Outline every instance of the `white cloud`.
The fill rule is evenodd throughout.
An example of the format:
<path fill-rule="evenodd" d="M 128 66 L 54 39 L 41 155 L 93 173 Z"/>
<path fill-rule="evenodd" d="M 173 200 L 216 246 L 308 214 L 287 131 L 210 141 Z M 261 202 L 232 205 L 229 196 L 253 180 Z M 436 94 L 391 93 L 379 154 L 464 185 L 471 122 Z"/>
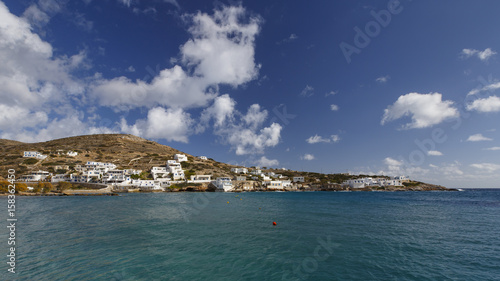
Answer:
<path fill-rule="evenodd" d="M 500 165 L 491 163 L 480 163 L 476 164 L 472 164 L 470 165 L 471 167 L 479 169 L 485 172 L 490 172 L 488 173 L 495 172 L 498 170 L 500 170 Z"/>
<path fill-rule="evenodd" d="M 396 102 L 385 109 L 381 124 L 383 125 L 387 122 L 395 120 L 405 116 L 411 116 L 412 122 L 405 125 L 401 128 L 407 129 L 416 128 L 424 128 L 436 125 L 448 119 L 459 117 L 459 111 L 453 107 L 453 101 L 442 101 L 442 95 L 439 93 L 421 94 L 417 93 L 410 93 L 405 95 L 400 96 Z"/>
<path fill-rule="evenodd" d="M 493 91 L 500 88 L 500 82 L 495 82 L 485 86 L 482 88 L 472 90 L 466 95 L 468 96 L 477 94 L 481 92 L 488 91 Z"/>
<path fill-rule="evenodd" d="M 481 112 L 496 112 L 500 111 L 500 98 L 496 96 L 490 96 L 490 97 L 482 99 L 477 99 L 472 102 L 472 103 L 467 105 L 467 110 L 475 110 Z"/>
<path fill-rule="evenodd" d="M 332 94 L 332 96 L 337 94 L 337 92 L 335 91 L 331 91 L 327 93 L 326 92 L 325 97 L 331 96 Z"/>
<path fill-rule="evenodd" d="M 310 161 L 315 159 L 314 155 L 310 154 L 303 154 L 305 155 L 301 156 L 301 160 L 305 160 Z"/>
<path fill-rule="evenodd" d="M 476 56 L 482 61 L 488 61 L 490 57 L 498 53 L 489 48 L 487 48 L 483 51 L 481 51 L 474 49 L 463 49 L 461 54 L 464 58 L 468 58 L 472 56 Z"/>
<path fill-rule="evenodd" d="M 434 150 L 429 150 L 427 153 L 428 155 L 433 156 L 442 156 L 443 154 L 442 152 Z"/>
<path fill-rule="evenodd" d="M 260 159 L 255 162 L 254 162 L 257 166 L 264 167 L 275 167 L 279 165 L 279 161 L 275 159 L 269 159 L 264 156 L 263 155 Z"/>
<path fill-rule="evenodd" d="M 45 125 L 48 120 L 48 117 L 46 113 L 41 111 L 35 112 L 31 112 L 27 109 L 23 107 L 17 106 L 8 106 L 0 103 L 0 130 L 5 131 L 16 131 L 21 130 L 24 128 L 33 128 L 36 126 Z"/>
<path fill-rule="evenodd" d="M 136 70 L 133 66 L 129 66 L 127 69 L 128 72 L 135 72 Z"/>
<path fill-rule="evenodd" d="M 453 162 L 455 163 L 447 164 L 443 164 L 440 166 L 429 164 L 429 167 L 433 168 L 434 172 L 436 172 L 442 175 L 449 176 L 459 176 L 464 175 L 464 172 L 460 169 L 460 165 L 461 166 L 459 162 Z"/>
<path fill-rule="evenodd" d="M 469 136 L 467 140 L 467 141 L 471 142 L 484 141 L 492 141 L 492 139 L 484 136 L 481 134 L 476 134 Z"/>
<path fill-rule="evenodd" d="M 374 81 L 381 83 L 386 83 L 390 78 L 389 74 L 388 76 L 387 74 L 386 76 L 384 76 L 376 78 L 376 80 Z"/>
<path fill-rule="evenodd" d="M 309 97 L 313 95 L 314 93 L 314 88 L 312 86 L 306 85 L 306 87 L 301 91 L 300 96 L 305 97 Z"/>
<path fill-rule="evenodd" d="M 215 120 L 215 126 L 220 126 L 224 125 L 227 119 L 233 119 L 233 113 L 235 109 L 236 102 L 232 99 L 226 94 L 216 98 L 211 106 L 207 108 L 202 112 L 200 120 L 202 126 L 207 126 L 210 120 Z"/>
<path fill-rule="evenodd" d="M 259 104 L 252 104 L 244 115 L 235 109 L 236 102 L 226 94 L 215 99 L 213 104 L 202 112 L 197 132 L 203 132 L 212 120 L 214 123 L 214 134 L 222 138 L 222 142 L 230 144 L 232 149 L 234 149 L 237 155 L 254 154 L 262 154 L 267 147 L 274 147 L 279 143 L 282 126 L 277 123 L 273 123 L 267 127 L 263 125 L 268 116 L 267 110 L 262 110 Z"/>
<path fill-rule="evenodd" d="M 306 138 L 306 142 L 310 144 L 321 143 L 321 142 L 326 143 L 335 143 L 339 141 L 340 141 L 340 137 L 337 135 L 332 135 L 328 138 L 324 138 L 316 134 L 317 135 L 312 136 L 307 139 Z"/>
<path fill-rule="evenodd" d="M 158 139 L 165 139 L 169 141 L 174 141 L 187 143 L 191 125 L 192 125 L 193 121 L 188 113 L 179 108 L 175 109 L 165 109 L 161 107 L 156 107 L 149 110 L 147 119 L 137 120 L 134 125 L 128 125 L 125 119 L 121 119 L 121 131 L 124 132 L 147 138 Z"/>
<path fill-rule="evenodd" d="M 500 147 L 491 147 L 489 148 L 484 149 L 486 150 L 495 151 L 500 150 Z"/>
<path fill-rule="evenodd" d="M 331 103 L 330 108 L 332 111 L 338 111 L 339 109 L 338 105 L 332 104 Z"/>
<path fill-rule="evenodd" d="M 399 166 L 403 165 L 403 162 L 395 160 L 395 159 L 388 157 L 384 159 L 384 163 L 389 166 Z"/>
<path fill-rule="evenodd" d="M 145 106 L 150 107 L 158 105 L 187 108 L 203 106 L 216 97 L 219 84 L 226 84 L 236 87 L 256 78 L 260 67 L 254 60 L 254 45 L 255 37 L 258 33 L 261 20 L 257 16 L 244 20 L 246 12 L 242 6 L 224 8 L 216 10 L 212 16 L 199 12 L 194 15 L 185 15 L 184 19 L 189 19 L 192 25 L 189 29 L 192 38 L 179 48 L 182 65 L 176 65 L 169 69 L 161 70 L 157 76 L 150 82 L 140 80 L 132 81 L 125 77 L 120 77 L 109 80 L 105 79 L 98 80 L 92 90 L 92 96 L 105 106 L 119 107 L 124 109 Z"/>

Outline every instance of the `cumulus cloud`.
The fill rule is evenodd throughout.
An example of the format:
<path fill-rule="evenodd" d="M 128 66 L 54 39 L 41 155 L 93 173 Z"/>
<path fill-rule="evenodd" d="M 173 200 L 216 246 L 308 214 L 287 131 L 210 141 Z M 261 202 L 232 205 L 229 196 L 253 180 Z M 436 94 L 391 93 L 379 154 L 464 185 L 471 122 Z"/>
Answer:
<path fill-rule="evenodd" d="M 262 154 L 267 147 L 274 147 L 279 143 L 282 127 L 277 123 L 272 123 L 269 127 L 264 127 L 264 123 L 268 116 L 267 110 L 261 109 L 261 105 L 255 104 L 251 105 L 245 114 L 242 113 L 235 109 L 236 102 L 227 95 L 223 95 L 214 99 L 214 103 L 203 111 L 201 115 L 201 121 L 197 130 L 199 132 L 204 131 L 212 122 L 214 129 L 213 133 L 221 138 L 223 143 L 228 143 L 237 155 L 254 154 Z"/>
<path fill-rule="evenodd" d="M 458 162 L 453 162 L 455 163 L 447 163 L 441 164 L 441 166 L 430 164 L 429 163 L 429 167 L 433 168 L 434 172 L 436 172 L 442 175 L 449 176 L 459 176 L 464 175 L 464 172 L 463 172 L 460 167 L 462 165 Z"/>
<path fill-rule="evenodd" d="M 275 167 L 279 165 L 279 161 L 275 159 L 269 159 L 264 156 L 261 157 L 261 158 L 254 162 L 257 166 L 264 167 Z"/>
<path fill-rule="evenodd" d="M 305 160 L 310 161 L 315 159 L 314 155 L 310 154 L 303 154 L 305 155 L 301 156 L 301 160 Z"/>
<path fill-rule="evenodd" d="M 492 141 L 492 139 L 484 136 L 481 134 L 475 134 L 470 136 L 469 136 L 467 140 L 469 142 L 486 141 Z"/>
<path fill-rule="evenodd" d="M 485 150 L 495 151 L 500 150 L 500 147 L 492 147 L 488 148 L 485 148 Z"/>
<path fill-rule="evenodd" d="M 306 138 L 306 142 L 310 144 L 321 143 L 321 142 L 326 143 L 335 143 L 340 141 L 340 137 L 337 135 L 332 135 L 328 138 L 324 138 L 316 134 L 317 135 L 312 136 L 307 139 Z"/>
<path fill-rule="evenodd" d="M 101 105 L 125 109 L 144 106 L 151 107 L 159 105 L 171 107 L 187 108 L 204 106 L 218 95 L 216 91 L 220 83 L 236 87 L 256 78 L 260 66 L 254 62 L 254 44 L 255 38 L 259 31 L 261 20 L 257 17 L 251 17 L 245 21 L 246 10 L 242 6 L 232 7 L 224 7 L 219 10 L 215 10 L 213 15 L 199 12 L 194 15 L 187 15 L 183 16 L 193 24 L 189 29 L 192 38 L 180 47 L 180 61 L 183 65 L 176 65 L 172 68 L 161 70 L 157 76 L 150 82 L 139 80 L 133 81 L 125 77 L 121 77 L 110 79 L 101 79 L 97 81 L 91 92 L 93 97 L 98 100 Z"/>
<path fill-rule="evenodd" d="M 332 111 L 338 111 L 339 109 L 338 105 L 332 104 L 331 103 L 330 108 Z"/>
<path fill-rule="evenodd" d="M 481 51 L 474 49 L 463 49 L 461 53 L 461 54 L 464 58 L 468 58 L 473 56 L 477 56 L 481 61 L 488 61 L 490 57 L 498 53 L 489 48 L 487 48 L 483 51 Z"/>
<path fill-rule="evenodd" d="M 411 93 L 400 96 L 396 102 L 385 109 L 381 124 L 383 125 L 388 122 L 407 116 L 411 116 L 412 122 L 407 124 L 402 127 L 403 129 L 422 128 L 430 127 L 438 124 L 448 119 L 455 118 L 459 116 L 458 110 L 452 106 L 454 102 L 450 101 L 442 101 L 442 95 L 438 93 L 422 94 L 416 93 Z"/>
<path fill-rule="evenodd" d="M 160 107 L 156 107 L 149 110 L 148 114 L 146 119 L 137 120 L 134 125 L 128 125 L 126 120 L 122 118 L 120 125 L 121 125 L 121 131 L 135 135 L 153 139 L 165 139 L 169 141 L 174 141 L 187 143 L 191 125 L 192 125 L 193 121 L 190 116 L 190 114 L 185 112 L 180 108 L 174 109 L 171 108 L 167 109 Z"/>
<path fill-rule="evenodd" d="M 470 110 L 475 110 L 479 112 L 499 112 L 500 110 L 500 98 L 496 96 L 489 96 L 491 97 L 481 99 L 477 99 L 472 102 L 472 103 L 467 105 L 467 110 L 472 111 Z"/>
<path fill-rule="evenodd" d="M 430 156 L 442 156 L 443 154 L 442 152 L 434 150 L 430 150 L 426 153 Z"/>
<path fill-rule="evenodd" d="M 500 171 L 500 166 L 499 164 L 489 163 L 478 163 L 476 164 L 471 164 L 470 166 L 472 167 L 489 173 L 498 171 L 499 169 Z"/>
<path fill-rule="evenodd" d="M 374 81 L 381 83 L 386 83 L 390 78 L 389 74 L 388 76 L 387 74 L 386 76 L 384 76 L 376 78 L 376 80 Z"/>
<path fill-rule="evenodd" d="M 306 87 L 301 91 L 300 96 L 305 97 L 309 97 L 313 95 L 314 93 L 314 88 L 312 86 L 306 85 Z"/>

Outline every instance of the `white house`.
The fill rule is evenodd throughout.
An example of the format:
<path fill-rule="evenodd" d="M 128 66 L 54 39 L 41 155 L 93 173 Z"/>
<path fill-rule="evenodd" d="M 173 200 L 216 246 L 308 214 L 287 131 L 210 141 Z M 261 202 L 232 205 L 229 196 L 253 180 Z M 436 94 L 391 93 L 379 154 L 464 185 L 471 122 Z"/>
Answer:
<path fill-rule="evenodd" d="M 63 182 L 61 181 L 71 182 L 74 176 L 72 175 L 74 174 L 57 174 L 52 176 L 51 181 L 52 183 Z"/>
<path fill-rule="evenodd" d="M 211 182 L 216 186 L 217 190 L 227 192 L 233 190 L 234 187 L 233 187 L 231 179 L 226 177 L 218 177 L 215 182 Z"/>
<path fill-rule="evenodd" d="M 305 181 L 304 177 L 293 177 L 293 182 L 304 182 Z"/>
<path fill-rule="evenodd" d="M 391 179 L 396 180 L 398 180 L 402 182 L 406 182 L 410 181 L 410 178 L 407 176 L 395 176 Z"/>
<path fill-rule="evenodd" d="M 168 167 L 152 167 L 150 172 L 155 180 L 158 178 L 162 178 L 168 176 L 169 172 L 170 171 L 166 168 Z"/>
<path fill-rule="evenodd" d="M 373 180 L 372 178 L 361 178 L 359 179 L 354 179 L 348 180 L 343 182 L 342 185 L 347 185 L 352 188 L 363 188 L 371 184 Z"/>
<path fill-rule="evenodd" d="M 231 172 L 239 174 L 244 174 L 248 173 L 248 169 L 246 168 L 231 168 Z"/>
<path fill-rule="evenodd" d="M 247 180 L 246 176 L 237 176 L 236 179 L 236 181 L 246 181 Z"/>
<path fill-rule="evenodd" d="M 74 157 L 78 155 L 78 153 L 73 151 L 68 151 L 67 154 L 69 157 Z"/>
<path fill-rule="evenodd" d="M 259 169 L 254 169 L 256 170 L 252 170 L 250 173 L 254 175 L 261 175 L 262 173 L 263 172 Z"/>
<path fill-rule="evenodd" d="M 268 189 L 275 189 L 279 190 L 284 188 L 282 182 L 283 181 L 270 181 L 270 182 L 267 186 Z"/>
<path fill-rule="evenodd" d="M 282 185 L 285 189 L 285 187 L 290 187 L 291 185 L 291 181 L 289 180 L 282 180 L 281 183 L 282 181 Z"/>
<path fill-rule="evenodd" d="M 174 159 L 178 161 L 179 163 L 181 162 L 188 161 L 188 159 L 186 155 L 182 154 L 175 154 L 174 157 Z"/>
<path fill-rule="evenodd" d="M 46 171 L 38 170 L 40 171 L 32 172 L 30 174 L 23 176 L 21 176 L 20 180 L 23 181 L 41 181 L 46 180 L 49 176 L 53 175 L 52 174 Z"/>
<path fill-rule="evenodd" d="M 159 182 L 154 180 L 132 180 L 132 181 L 131 185 L 139 188 L 143 191 L 163 190 L 162 186 L 161 188 Z"/>
<path fill-rule="evenodd" d="M 199 156 L 198 158 L 201 160 L 207 160 L 209 159 L 205 156 Z"/>
<path fill-rule="evenodd" d="M 103 172 L 104 173 L 108 172 L 107 171 L 116 169 L 117 166 L 116 165 L 112 163 L 108 163 L 98 162 L 88 161 L 85 166 L 86 166 L 87 170 L 99 170 Z"/>
<path fill-rule="evenodd" d="M 207 183 L 211 182 L 211 175 L 191 175 L 189 180 L 188 183 Z"/>
<path fill-rule="evenodd" d="M 47 156 L 35 151 L 24 151 L 23 157 L 30 158 L 43 159 L 47 158 Z"/>
<path fill-rule="evenodd" d="M 177 180 L 185 178 L 184 177 L 184 172 L 180 163 L 174 162 L 176 163 L 173 163 L 169 161 L 170 162 L 166 165 L 169 169 L 169 171 L 173 180 Z"/>

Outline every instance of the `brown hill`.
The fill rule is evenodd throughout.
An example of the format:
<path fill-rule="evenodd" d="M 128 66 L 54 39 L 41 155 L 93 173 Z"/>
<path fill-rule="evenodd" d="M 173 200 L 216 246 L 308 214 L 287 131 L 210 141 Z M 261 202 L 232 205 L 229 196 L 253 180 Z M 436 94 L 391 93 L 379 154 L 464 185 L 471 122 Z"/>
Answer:
<path fill-rule="evenodd" d="M 15 141 L 0 139 L 0 176 L 7 176 L 7 169 L 15 169 L 18 176 L 34 170 L 48 170 L 54 173 L 56 166 L 68 166 L 73 167 L 79 164 L 84 164 L 88 161 L 110 162 L 116 164 L 119 169 L 140 169 L 145 171 L 154 166 L 164 166 L 167 160 L 174 159 L 175 154 L 180 153 L 188 156 L 189 161 L 183 163 L 183 168 L 197 174 L 211 174 L 215 176 L 229 175 L 230 168 L 234 166 L 212 160 L 201 160 L 193 156 L 170 147 L 132 135 L 118 134 L 100 134 L 71 137 L 36 143 L 24 143 Z M 36 151 L 48 156 L 46 159 L 36 161 L 32 158 L 23 158 L 24 151 Z M 69 151 L 75 151 L 79 154 L 74 158 L 65 154 Z"/>

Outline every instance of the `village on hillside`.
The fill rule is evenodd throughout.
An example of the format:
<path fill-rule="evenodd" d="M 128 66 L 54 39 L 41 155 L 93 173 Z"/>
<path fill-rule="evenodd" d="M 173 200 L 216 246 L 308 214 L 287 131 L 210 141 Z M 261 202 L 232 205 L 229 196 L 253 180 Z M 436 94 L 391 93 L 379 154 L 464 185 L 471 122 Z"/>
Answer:
<path fill-rule="evenodd" d="M 147 171 L 135 169 L 121 169 L 116 164 L 104 162 L 87 161 L 86 163 L 72 166 L 66 165 L 56 165 L 47 170 L 32 171 L 19 177 L 17 181 L 27 184 L 28 190 L 33 190 L 32 184 L 47 182 L 53 184 L 64 183 L 103 186 L 114 192 L 130 192 L 134 191 L 153 192 L 186 190 L 191 191 L 218 191 L 229 192 L 252 191 L 291 191 L 306 190 L 313 186 L 318 186 L 321 180 L 317 178 L 305 177 L 299 172 L 294 172 L 283 168 L 272 171 L 269 169 L 265 170 L 258 167 L 247 168 L 243 167 L 233 167 L 223 175 L 214 176 L 209 174 L 199 174 L 192 169 L 184 169 L 182 165 L 188 166 L 190 159 L 184 154 L 175 154 L 173 158 L 162 165 L 153 166 Z M 353 189 L 394 187 L 402 186 L 411 181 L 407 176 L 385 177 L 359 177 L 342 174 L 347 179 L 340 183 L 326 182 L 330 186 L 335 185 L 344 189 Z M 33 158 L 33 163 L 45 160 L 48 156 L 36 151 L 24 151 L 23 158 Z M 69 157 L 76 157 L 79 152 L 71 151 L 58 151 L 57 153 Z M 198 156 L 196 161 L 210 161 L 206 156 Z M 325 185 L 325 181 L 320 183 Z"/>

